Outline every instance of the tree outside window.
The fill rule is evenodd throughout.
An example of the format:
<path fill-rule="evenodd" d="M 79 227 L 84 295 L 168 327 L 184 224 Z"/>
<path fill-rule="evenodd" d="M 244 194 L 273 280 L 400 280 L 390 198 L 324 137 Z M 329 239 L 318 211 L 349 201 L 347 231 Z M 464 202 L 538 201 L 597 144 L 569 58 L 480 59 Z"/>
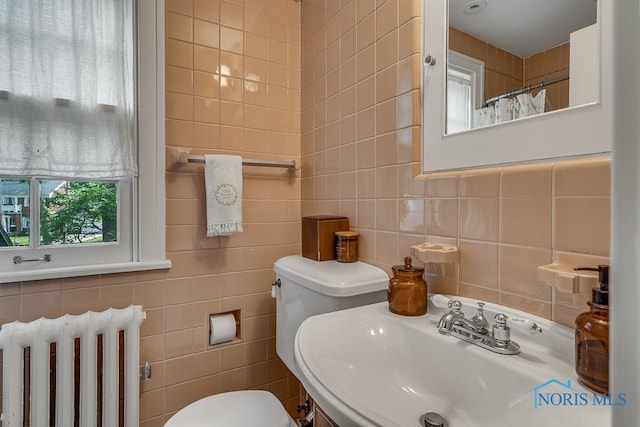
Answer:
<path fill-rule="evenodd" d="M 48 196 L 41 197 L 41 241 L 43 245 L 81 243 L 113 242 L 117 240 L 117 187 L 115 183 L 86 182 L 64 182 L 53 192 Z"/>

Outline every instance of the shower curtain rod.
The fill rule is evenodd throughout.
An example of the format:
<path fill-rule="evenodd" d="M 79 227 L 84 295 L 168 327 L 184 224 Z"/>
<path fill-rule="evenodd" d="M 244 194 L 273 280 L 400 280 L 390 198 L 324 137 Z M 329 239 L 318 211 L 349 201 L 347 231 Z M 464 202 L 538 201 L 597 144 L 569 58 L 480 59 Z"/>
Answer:
<path fill-rule="evenodd" d="M 568 75 L 560 77 L 527 86 L 522 88 L 506 92 L 502 94 L 489 98 L 483 102 L 482 106 L 483 108 L 487 106 L 491 103 L 500 99 L 524 93 L 530 91 L 534 89 L 545 87 L 549 85 L 561 82 L 569 79 Z"/>

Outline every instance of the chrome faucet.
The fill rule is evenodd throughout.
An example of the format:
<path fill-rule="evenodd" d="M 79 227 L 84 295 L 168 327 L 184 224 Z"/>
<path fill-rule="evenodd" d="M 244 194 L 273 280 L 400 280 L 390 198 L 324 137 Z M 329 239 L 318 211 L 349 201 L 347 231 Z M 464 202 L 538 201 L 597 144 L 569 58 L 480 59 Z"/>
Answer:
<path fill-rule="evenodd" d="M 471 319 L 467 319 L 462 311 L 462 303 L 457 300 L 450 300 L 448 304 L 450 311 L 442 316 L 438 324 L 438 330 L 441 334 L 450 335 L 465 341 L 497 353 L 511 355 L 520 353 L 520 349 L 519 345 L 510 339 L 510 328 L 507 324 L 508 317 L 502 313 L 495 314 L 495 323 L 489 330 L 489 323 L 485 317 L 483 307 L 485 303 L 478 303 L 477 312 Z"/>
<path fill-rule="evenodd" d="M 449 300 L 448 303 L 449 312 L 442 316 L 438 323 L 438 331 L 442 334 L 449 334 L 453 321 L 459 318 L 464 318 L 464 314 L 461 310 L 462 306 L 461 302 L 457 300 Z"/>

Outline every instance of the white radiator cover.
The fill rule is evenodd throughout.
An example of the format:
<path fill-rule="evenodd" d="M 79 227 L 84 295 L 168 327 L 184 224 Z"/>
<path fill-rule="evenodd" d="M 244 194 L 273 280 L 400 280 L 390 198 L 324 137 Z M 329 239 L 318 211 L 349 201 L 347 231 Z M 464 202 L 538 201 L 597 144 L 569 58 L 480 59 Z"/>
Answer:
<path fill-rule="evenodd" d="M 102 312 L 87 312 L 81 315 L 67 315 L 54 319 L 41 318 L 27 323 L 17 321 L 2 325 L 0 332 L 0 348 L 3 352 L 2 425 L 6 427 L 23 426 L 23 392 L 24 348 L 30 347 L 31 361 L 31 389 L 30 417 L 31 425 L 40 426 L 48 425 L 50 393 L 49 376 L 50 344 L 56 342 L 56 426 L 72 426 L 74 417 L 74 339 L 80 338 L 80 426 L 95 426 L 97 417 L 97 338 L 101 333 L 103 346 L 103 398 L 102 407 L 103 427 L 118 426 L 118 387 L 119 371 L 118 336 L 120 330 L 124 331 L 125 348 L 124 361 L 124 418 L 125 426 L 139 426 L 139 358 L 140 326 L 146 317 L 141 306 L 133 305 L 123 309 L 109 309 Z"/>

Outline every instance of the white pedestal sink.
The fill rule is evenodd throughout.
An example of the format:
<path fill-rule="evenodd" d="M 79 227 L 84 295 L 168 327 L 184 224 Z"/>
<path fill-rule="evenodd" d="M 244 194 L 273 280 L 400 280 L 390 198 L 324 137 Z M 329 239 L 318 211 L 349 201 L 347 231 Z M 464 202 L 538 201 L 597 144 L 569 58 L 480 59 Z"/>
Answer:
<path fill-rule="evenodd" d="M 295 347 L 295 362 L 301 376 L 300 381 L 322 409 L 342 427 L 357 426 L 418 427 L 420 416 L 427 412 L 436 412 L 445 419 L 449 427 L 522 426 L 608 426 L 614 406 L 626 404 L 626 395 L 605 396 L 596 394 L 579 383 L 574 370 L 574 333 L 572 329 L 519 311 L 492 304 L 485 304 L 485 314 L 492 324 L 495 312 L 502 312 L 510 316 L 533 319 L 542 329 L 542 334 L 530 335 L 524 330 L 512 329 L 512 339 L 520 345 L 521 353 L 517 355 L 501 355 L 439 333 L 436 326 L 439 319 L 447 310 L 429 305 L 427 314 L 419 317 L 400 316 L 389 312 L 387 302 L 312 317 L 303 322 L 297 333 Z M 475 300 L 455 297 L 463 302 L 467 318 L 474 314 Z"/>

